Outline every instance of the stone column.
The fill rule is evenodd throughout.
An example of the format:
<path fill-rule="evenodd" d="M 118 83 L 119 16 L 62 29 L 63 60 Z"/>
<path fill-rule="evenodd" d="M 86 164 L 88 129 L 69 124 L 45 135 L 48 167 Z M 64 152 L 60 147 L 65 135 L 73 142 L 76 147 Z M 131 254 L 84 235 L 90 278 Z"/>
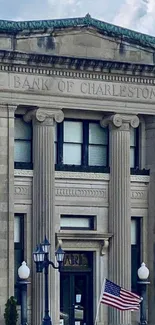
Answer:
<path fill-rule="evenodd" d="M 148 286 L 148 320 L 149 324 L 155 324 L 155 315 L 154 311 L 155 295 L 155 156 L 154 152 L 155 148 L 155 116 L 147 116 L 146 118 L 145 116 L 146 128 L 146 168 L 150 170 L 150 181 L 149 186 L 148 205 L 147 228 L 145 231 L 147 232 L 148 245 L 146 254 L 148 266 L 150 272 L 149 279 L 151 285 Z"/>
<path fill-rule="evenodd" d="M 7 105 L 0 105 L 0 266 L 1 264 L 0 271 L 0 324 L 4 324 L 4 318 L 3 316 L 6 302 L 9 297 L 14 294 L 14 112 L 16 108 L 15 106 Z"/>
<path fill-rule="evenodd" d="M 109 122 L 110 134 L 110 173 L 109 196 L 109 232 L 114 234 L 110 242 L 109 253 L 109 280 L 127 289 L 131 290 L 131 223 L 130 200 L 130 127 L 138 127 L 139 124 L 139 120 L 137 116 L 122 115 L 116 114 L 106 119 L 102 120 L 101 125 L 104 126 Z M 109 308 L 109 325 L 127 325 L 131 324 L 131 314 L 129 311 L 121 312 L 118 310 L 113 308 Z"/>
<path fill-rule="evenodd" d="M 38 109 L 32 113 L 33 115 L 33 167 L 34 171 L 33 184 L 33 226 L 32 235 L 33 249 L 36 249 L 36 245 L 44 240 L 45 233 L 51 245 L 50 250 L 50 259 L 55 263 L 55 186 L 54 163 L 54 130 L 55 122 L 62 122 L 64 115 L 61 110 L 50 110 Z M 34 266 L 33 271 L 32 296 L 32 313 L 33 315 L 32 324 L 40 325 L 44 314 L 44 286 L 43 284 L 44 278 L 43 274 L 37 274 Z M 58 271 L 50 267 L 49 270 L 49 309 L 53 324 L 59 324 L 59 317 L 58 312 L 56 313 L 58 302 L 57 304 L 58 291 L 57 293 L 55 284 Z"/>
<path fill-rule="evenodd" d="M 8 168 L 8 225 L 7 229 L 8 239 L 8 263 L 7 267 L 8 275 L 8 297 L 14 295 L 14 116 L 17 106 L 13 105 L 7 105 L 8 117 L 8 162 L 7 160 Z"/>

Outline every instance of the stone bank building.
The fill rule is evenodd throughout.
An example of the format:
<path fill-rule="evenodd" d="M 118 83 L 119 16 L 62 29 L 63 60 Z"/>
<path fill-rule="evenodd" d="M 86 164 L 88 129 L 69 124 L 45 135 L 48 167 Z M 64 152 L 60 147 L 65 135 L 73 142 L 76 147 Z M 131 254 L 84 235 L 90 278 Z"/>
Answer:
<path fill-rule="evenodd" d="M 8 297 L 15 294 L 20 304 L 19 291 L 16 286 L 18 266 L 25 259 L 31 270 L 31 274 L 28 295 L 29 324 L 40 324 L 43 313 L 42 274 L 37 274 L 32 259 L 32 253 L 38 243 L 43 241 L 45 233 L 51 244 L 50 259 L 55 260 L 54 253 L 60 241 L 66 254 L 62 272 L 51 269 L 49 285 L 50 297 L 49 307 L 54 325 L 65 325 L 93 325 L 95 317 L 102 284 L 105 277 L 124 287 L 137 292 L 137 270 L 143 260 L 150 269 L 150 284 L 148 292 L 148 306 L 149 324 L 155 324 L 155 268 L 155 109 L 155 38 L 99 21 L 87 15 L 83 18 L 22 22 L 0 21 L 0 324 L 4 323 L 3 316 L 4 306 Z M 139 315 L 135 312 L 120 312 L 102 305 L 99 310 L 97 325 L 122 325 L 137 324 Z"/>

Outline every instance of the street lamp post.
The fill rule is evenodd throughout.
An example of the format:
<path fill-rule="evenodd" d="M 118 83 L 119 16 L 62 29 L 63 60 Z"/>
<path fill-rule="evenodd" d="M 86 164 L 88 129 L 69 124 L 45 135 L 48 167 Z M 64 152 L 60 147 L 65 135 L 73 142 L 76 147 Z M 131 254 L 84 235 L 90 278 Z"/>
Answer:
<path fill-rule="evenodd" d="M 150 282 L 147 281 L 149 274 L 149 270 L 146 266 L 145 263 L 142 263 L 140 269 L 139 267 L 137 274 L 138 272 L 138 276 L 140 280 L 139 282 L 138 280 L 138 284 L 140 284 L 141 291 L 141 295 L 142 299 L 140 306 L 140 325 L 145 325 L 147 324 L 146 309 L 146 288 L 147 286 Z"/>
<path fill-rule="evenodd" d="M 56 265 L 51 261 L 49 259 L 49 252 L 50 244 L 45 235 L 45 239 L 42 244 L 39 245 L 34 253 L 33 252 L 34 261 L 36 264 L 36 272 L 41 274 L 44 268 L 45 289 L 45 296 L 44 309 L 45 307 L 44 313 L 44 317 L 42 323 L 42 325 L 52 325 L 51 316 L 50 318 L 49 311 L 49 302 L 48 283 L 48 269 L 50 264 L 54 269 L 58 269 L 59 273 L 61 270 L 65 252 L 62 249 L 60 245 L 55 253 L 56 259 L 58 263 L 58 266 L 54 266 Z"/>
<path fill-rule="evenodd" d="M 30 270 L 28 266 L 27 266 L 25 261 L 23 261 L 21 266 L 18 269 L 18 273 L 19 279 L 20 279 L 18 283 L 20 287 L 21 291 L 21 325 L 26 325 L 27 323 L 27 286 L 30 282 L 27 281 L 28 278 L 30 274 Z"/>

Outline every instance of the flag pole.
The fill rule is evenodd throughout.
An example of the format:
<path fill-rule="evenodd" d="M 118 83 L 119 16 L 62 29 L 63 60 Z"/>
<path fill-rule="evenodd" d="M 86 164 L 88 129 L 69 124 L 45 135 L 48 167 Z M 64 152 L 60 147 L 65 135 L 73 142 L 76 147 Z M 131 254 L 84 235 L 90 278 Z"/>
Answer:
<path fill-rule="evenodd" d="M 100 297 L 98 302 L 96 314 L 95 321 L 94 325 L 98 324 L 97 323 L 97 322 L 99 311 L 100 304 L 101 298 L 102 297 L 105 285 L 106 280 L 104 277 L 102 288 L 101 287 L 101 292 Z"/>

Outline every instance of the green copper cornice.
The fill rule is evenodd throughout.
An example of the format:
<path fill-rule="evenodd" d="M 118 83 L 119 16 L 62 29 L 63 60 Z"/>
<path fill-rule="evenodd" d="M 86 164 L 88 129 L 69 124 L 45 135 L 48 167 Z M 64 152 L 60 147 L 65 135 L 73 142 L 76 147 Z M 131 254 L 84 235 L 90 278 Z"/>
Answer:
<path fill-rule="evenodd" d="M 101 33 L 113 37 L 117 37 L 123 40 L 143 46 L 151 47 L 155 47 L 155 37 L 144 34 L 131 30 L 110 24 L 93 18 L 88 14 L 85 17 L 77 18 L 60 19 L 50 20 L 46 20 L 24 21 L 12 21 L 0 20 L 0 32 L 3 33 L 15 34 L 24 31 L 30 31 L 30 32 L 42 30 L 53 29 L 69 28 L 80 27 L 92 27 L 97 29 Z"/>

